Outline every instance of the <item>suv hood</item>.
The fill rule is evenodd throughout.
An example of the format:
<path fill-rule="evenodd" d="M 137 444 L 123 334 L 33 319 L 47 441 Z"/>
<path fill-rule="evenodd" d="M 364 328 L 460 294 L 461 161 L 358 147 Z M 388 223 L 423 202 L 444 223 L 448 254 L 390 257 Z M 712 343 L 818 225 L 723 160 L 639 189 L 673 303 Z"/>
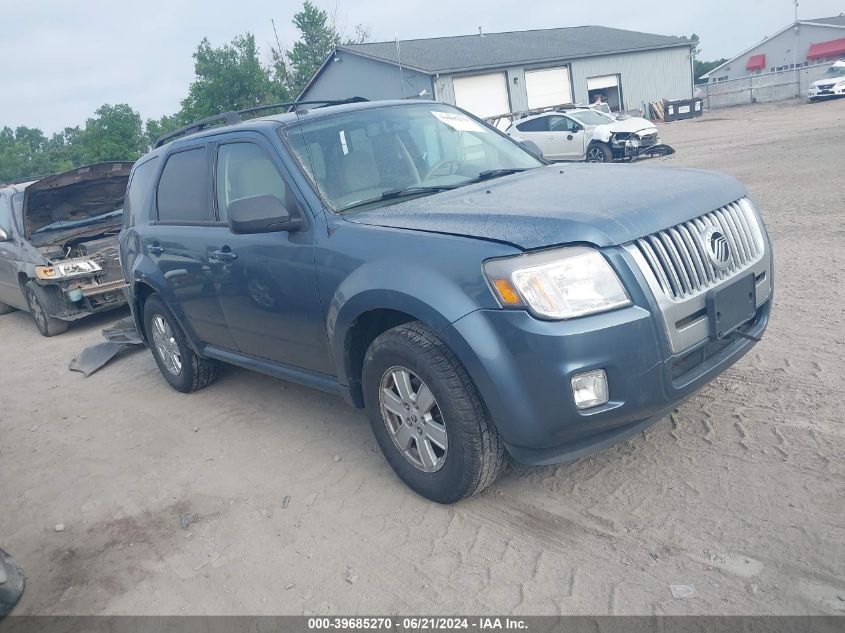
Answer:
<path fill-rule="evenodd" d="M 745 196 L 747 192 L 743 185 L 730 176 L 692 169 L 605 164 L 601 165 L 552 165 L 376 209 L 351 213 L 342 217 L 350 222 L 471 237 L 512 244 L 523 249 L 533 249 L 565 243 L 582 242 L 602 247 L 621 244 L 701 215 Z"/>
<path fill-rule="evenodd" d="M 122 209 L 130 171 L 133 163 L 128 162 L 106 162 L 83 167 L 59 174 L 46 177 L 28 186 L 25 191 L 22 209 L 24 237 L 35 244 L 47 243 L 60 235 L 64 238 L 71 234 L 90 231 L 93 226 L 84 221 Z M 57 222 L 72 223 L 47 232 L 37 233 L 41 229 Z M 121 224 L 121 218 L 115 218 L 112 224 Z M 105 223 L 98 223 L 100 229 Z"/>
<path fill-rule="evenodd" d="M 640 137 L 646 135 L 657 134 L 657 127 L 652 122 L 640 117 L 630 117 L 603 125 L 594 126 L 593 131 L 592 138 L 605 142 L 609 141 L 611 136 L 617 134 L 634 134 Z"/>

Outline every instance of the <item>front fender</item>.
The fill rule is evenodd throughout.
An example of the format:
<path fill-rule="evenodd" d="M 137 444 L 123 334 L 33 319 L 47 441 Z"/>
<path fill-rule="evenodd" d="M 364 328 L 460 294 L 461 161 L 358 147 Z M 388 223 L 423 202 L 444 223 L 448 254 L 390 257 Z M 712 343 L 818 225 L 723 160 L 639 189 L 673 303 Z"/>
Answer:
<path fill-rule="evenodd" d="M 327 313 L 327 330 L 333 356 L 337 369 L 339 382 L 344 385 L 350 384 L 345 361 L 347 335 L 357 319 L 368 311 L 384 309 L 402 312 L 424 323 L 439 333 L 444 331 L 450 324 L 481 306 L 472 295 L 474 289 L 462 287 L 456 280 L 436 270 L 397 259 L 363 264 L 345 279 L 337 288 L 330 302 Z"/>

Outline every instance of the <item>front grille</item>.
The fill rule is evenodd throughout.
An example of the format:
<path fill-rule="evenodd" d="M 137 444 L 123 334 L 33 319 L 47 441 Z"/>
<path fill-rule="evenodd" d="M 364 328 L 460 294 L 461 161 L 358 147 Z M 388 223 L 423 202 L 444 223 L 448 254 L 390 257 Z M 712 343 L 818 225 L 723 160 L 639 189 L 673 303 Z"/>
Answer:
<path fill-rule="evenodd" d="M 750 203 L 742 199 L 691 220 L 636 240 L 634 244 L 647 263 L 661 290 L 673 300 L 683 300 L 699 294 L 746 269 L 762 257 L 764 249 L 763 239 L 757 217 Z M 722 269 L 716 266 L 708 253 L 708 248 L 703 236 L 711 227 L 727 237 L 730 253 L 728 263 Z"/>

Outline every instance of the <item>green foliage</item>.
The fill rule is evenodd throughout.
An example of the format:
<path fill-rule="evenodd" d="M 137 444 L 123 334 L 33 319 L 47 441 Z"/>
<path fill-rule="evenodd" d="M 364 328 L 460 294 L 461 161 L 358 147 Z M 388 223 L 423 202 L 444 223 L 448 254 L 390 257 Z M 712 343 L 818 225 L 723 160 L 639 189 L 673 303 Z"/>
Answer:
<path fill-rule="evenodd" d="M 694 79 L 695 83 L 699 83 L 701 80 L 701 76 L 709 72 L 719 66 L 728 61 L 727 58 L 723 58 L 713 61 L 704 61 L 694 60 Z"/>
<path fill-rule="evenodd" d="M 321 65 L 333 48 L 341 43 L 341 38 L 334 26 L 329 21 L 327 12 L 317 7 L 309 0 L 304 0 L 302 11 L 295 14 L 292 21 L 300 33 L 301 37 L 286 54 L 290 67 L 289 79 L 291 92 L 298 95 Z"/>
<path fill-rule="evenodd" d="M 214 48 L 205 37 L 194 54 L 196 80 L 189 85 L 188 96 L 182 102 L 182 119 L 195 120 L 232 110 L 244 109 L 265 103 L 274 95 L 270 77 L 270 71 L 261 64 L 254 36 L 250 32 L 233 39 L 230 44 Z"/>

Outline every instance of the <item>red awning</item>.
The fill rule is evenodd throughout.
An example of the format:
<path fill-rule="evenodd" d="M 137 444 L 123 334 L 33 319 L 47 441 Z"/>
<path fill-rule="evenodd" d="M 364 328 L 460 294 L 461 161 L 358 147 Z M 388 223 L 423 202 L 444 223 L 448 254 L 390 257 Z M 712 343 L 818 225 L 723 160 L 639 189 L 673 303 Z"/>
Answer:
<path fill-rule="evenodd" d="M 842 38 L 820 43 L 812 44 L 809 49 L 807 56 L 807 60 L 817 59 L 832 58 L 841 55 L 845 55 L 845 38 Z"/>
<path fill-rule="evenodd" d="M 755 71 L 764 69 L 766 67 L 765 54 L 760 54 L 751 56 L 748 61 L 746 66 L 746 70 L 751 71 Z"/>

